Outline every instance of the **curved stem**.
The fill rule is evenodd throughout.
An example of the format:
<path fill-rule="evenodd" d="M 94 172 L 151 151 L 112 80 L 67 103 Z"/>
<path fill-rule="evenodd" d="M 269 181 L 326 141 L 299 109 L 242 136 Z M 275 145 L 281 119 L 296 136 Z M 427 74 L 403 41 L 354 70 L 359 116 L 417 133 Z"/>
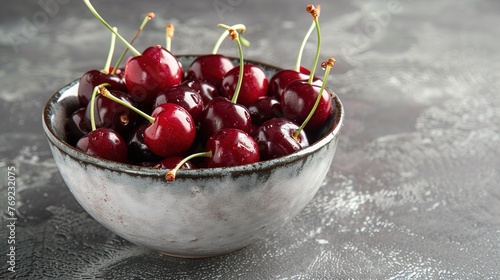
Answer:
<path fill-rule="evenodd" d="M 321 45 L 321 33 L 318 19 L 314 17 L 314 21 L 317 33 L 317 48 L 313 66 L 310 70 L 310 76 L 308 82 L 310 84 L 312 84 L 314 78 L 315 70 L 317 66 L 319 60 Z"/>
<path fill-rule="evenodd" d="M 198 157 L 211 157 L 212 155 L 212 151 L 207 151 L 209 152 L 202 152 L 193 154 L 185 158 L 181 161 L 172 169 L 165 175 L 165 179 L 170 182 L 174 180 L 175 180 L 175 176 L 177 171 L 187 162 L 192 159 Z"/>
<path fill-rule="evenodd" d="M 298 72 L 300 71 L 301 62 L 304 49 L 307 42 L 315 27 L 315 22 L 313 21 L 308 31 L 305 36 L 299 49 L 299 51 L 296 62 L 295 68 L 294 70 Z"/>
<path fill-rule="evenodd" d="M 154 18 L 154 13 L 148 13 L 144 19 L 138 30 L 136 32 L 130 43 L 131 46 L 135 41 L 138 36 L 144 28 L 149 21 L 150 20 L 153 18 Z M 128 46 L 122 53 L 116 63 L 113 69 L 112 74 L 115 74 L 117 69 L 118 69 L 125 56 L 129 49 Z"/>
<path fill-rule="evenodd" d="M 239 74 L 237 83 L 235 91 L 231 100 L 232 103 L 236 103 L 240 92 L 243 80 L 244 72 L 244 63 L 242 47 L 240 39 L 240 36 L 237 36 L 239 37 L 235 40 L 237 44 L 238 48 L 239 55 L 240 61 L 239 70 Z"/>
<path fill-rule="evenodd" d="M 90 0 L 83 0 L 83 1 L 96 18 L 112 32 L 117 36 L 117 38 L 121 40 L 123 44 L 127 47 L 137 56 L 141 55 L 142 54 L 138 51 L 130 44 L 119 34 L 115 31 L 113 29 L 98 13 L 95 9 L 90 2 Z"/>
<path fill-rule="evenodd" d="M 154 123 L 155 120 L 156 119 L 145 113 L 139 109 L 124 101 L 112 95 L 105 87 L 101 86 L 99 86 L 99 94 L 101 94 L 101 95 L 130 109 L 138 114 L 143 117 L 151 123 Z"/>
<path fill-rule="evenodd" d="M 301 131 L 303 130 L 314 114 L 320 102 L 326 85 L 326 81 L 328 77 L 330 70 L 333 66 L 327 65 L 325 69 L 325 72 L 322 85 L 314 104 L 313 107 L 308 115 L 299 128 L 294 134 L 293 136 L 296 140 L 297 139 Z"/>
<path fill-rule="evenodd" d="M 219 48 L 224 40 L 229 34 L 228 32 L 223 32 L 215 44 L 211 54 L 217 54 Z M 223 27 L 227 29 L 231 29 L 240 30 L 242 33 L 246 31 L 246 26 L 242 24 L 236 24 L 232 26 L 228 26 L 224 24 L 217 25 Z M 247 47 L 250 45 L 250 42 L 247 40 L 243 38 L 242 40 L 242 44 Z"/>
<path fill-rule="evenodd" d="M 116 35 L 113 33 L 112 32 L 110 47 L 108 54 L 108 56 L 103 70 L 107 72 L 108 74 L 109 70 L 114 52 L 116 39 Z M 112 28 L 116 31 L 117 31 L 117 28 L 115 27 Z"/>

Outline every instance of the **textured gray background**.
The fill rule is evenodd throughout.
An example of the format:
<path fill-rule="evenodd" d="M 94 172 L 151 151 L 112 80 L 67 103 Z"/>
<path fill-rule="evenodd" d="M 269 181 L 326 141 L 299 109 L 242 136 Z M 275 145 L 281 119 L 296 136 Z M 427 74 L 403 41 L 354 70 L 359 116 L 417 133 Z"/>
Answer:
<path fill-rule="evenodd" d="M 41 128 L 41 109 L 51 94 L 90 68 L 102 68 L 107 53 L 109 34 L 87 10 L 82 2 L 65 0 L 23 1 L 5 0 L 0 11 L 0 163 L 1 190 L 0 263 L 6 278 L 33 279 L 105 278 L 110 279 L 421 279 L 500 279 L 500 133 L 500 55 L 497 48 L 500 43 L 500 2 L 493 0 L 475 1 L 457 0 L 429 1 L 394 0 L 372 1 L 318 1 L 322 5 L 321 24 L 323 35 L 322 61 L 333 54 L 338 61 L 328 81 L 344 103 L 347 112 L 345 125 L 331 171 L 315 198 L 301 214 L 275 235 L 229 255 L 207 259 L 181 259 L 163 256 L 128 243 L 100 226 L 81 208 L 68 191 L 53 162 Z M 244 51 L 247 57 L 284 67 L 293 67 L 298 46 L 311 20 L 302 10 L 310 2 L 292 1 L 209 0 L 204 1 L 114 1 L 93 3 L 103 16 L 127 38 L 131 37 L 147 12 L 152 11 L 157 15 L 135 44 L 141 50 L 152 44 L 164 44 L 164 24 L 172 21 L 176 28 L 173 53 L 208 53 L 220 32 L 216 23 L 244 23 L 249 28 L 246 37 L 253 45 Z M 17 174 L 16 274 L 7 273 L 6 183 L 7 166 L 16 166 Z M 309 67 L 314 51 L 314 35 L 304 53 L 304 64 Z M 237 54 L 232 44 L 224 44 L 221 52 L 230 55 Z M 45 11 L 39 3 L 49 3 L 52 10 Z"/>

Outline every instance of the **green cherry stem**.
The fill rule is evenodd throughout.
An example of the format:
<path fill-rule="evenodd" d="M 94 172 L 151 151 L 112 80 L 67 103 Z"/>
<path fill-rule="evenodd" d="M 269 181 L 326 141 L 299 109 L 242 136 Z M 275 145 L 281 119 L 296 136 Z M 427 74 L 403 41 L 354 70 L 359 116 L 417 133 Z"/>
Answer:
<path fill-rule="evenodd" d="M 169 23 L 168 23 L 166 27 L 166 48 L 170 53 L 171 49 L 171 45 L 172 39 L 174 35 L 174 28 L 173 24 Z"/>
<path fill-rule="evenodd" d="M 320 52 L 321 46 L 321 34 L 319 22 L 318 20 L 320 12 L 320 7 L 319 5 L 315 7 L 313 5 L 309 5 L 306 7 L 306 11 L 310 13 L 312 15 L 315 26 L 317 33 L 317 46 L 316 53 L 314 61 L 313 66 L 310 70 L 310 76 L 308 82 L 310 84 L 312 84 L 314 78 L 315 70 L 319 61 Z"/>
<path fill-rule="evenodd" d="M 108 54 L 108 56 L 104 67 L 103 70 L 104 71 L 108 74 L 109 70 L 114 52 L 116 39 L 116 35 L 113 33 L 112 32 L 110 47 Z M 113 30 L 117 31 L 117 27 L 113 27 Z"/>
<path fill-rule="evenodd" d="M 130 43 L 131 46 L 135 41 L 138 36 L 144 28 L 149 21 L 154 18 L 155 14 L 151 12 L 147 14 L 139 28 L 136 32 Z M 122 53 L 116 63 L 113 69 L 112 74 L 115 74 L 116 71 L 119 67 L 129 49 L 128 46 Z"/>
<path fill-rule="evenodd" d="M 146 119 L 148 121 L 153 124 L 155 120 L 155 118 L 154 118 L 128 103 L 112 95 L 106 88 L 102 86 L 98 86 L 98 93 L 105 97 L 126 107 L 130 109 Z"/>
<path fill-rule="evenodd" d="M 313 21 L 301 44 L 297 58 L 296 64 L 294 70 L 298 72 L 300 71 L 301 62 L 304 49 L 305 49 L 305 46 L 316 25 Z"/>
<path fill-rule="evenodd" d="M 296 131 L 293 136 L 296 140 L 297 139 L 300 133 L 304 128 L 307 124 L 314 114 L 319 104 L 326 85 L 326 82 L 328 78 L 330 70 L 334 66 L 335 60 L 334 58 L 330 58 L 329 60 L 322 63 L 322 66 L 325 70 L 322 85 L 319 92 L 312 109 L 297 131 Z"/>
<path fill-rule="evenodd" d="M 137 56 L 141 55 L 141 53 L 125 40 L 120 34 L 113 30 L 113 29 L 99 14 L 95 9 L 90 2 L 90 0 L 82 0 L 86 5 L 95 17 L 105 26 L 112 32 L 117 36 L 117 38 L 121 40 L 123 44 L 133 52 L 135 56 Z"/>
<path fill-rule="evenodd" d="M 235 104 L 236 103 L 238 99 L 239 93 L 241 89 L 243 79 L 244 67 L 244 63 L 242 45 L 240 39 L 239 33 L 236 30 L 229 26 L 223 24 L 219 24 L 219 26 L 227 29 L 229 34 L 230 39 L 236 42 L 238 48 L 239 58 L 240 59 L 239 72 L 238 79 L 235 91 L 231 100 L 231 102 Z"/>
<path fill-rule="evenodd" d="M 110 86 L 110 84 L 108 83 L 103 83 L 98 86 L 94 87 L 90 102 L 90 113 L 91 129 L 92 131 L 96 130 L 95 117 L 95 102 L 96 96 L 99 90 L 99 86 L 105 87 L 106 86 Z"/>
<path fill-rule="evenodd" d="M 228 32 L 223 32 L 215 44 L 211 54 L 217 54 L 218 51 L 221 45 L 224 40 L 229 34 Z M 240 33 L 242 33 L 246 32 L 246 26 L 242 24 L 236 24 L 232 26 L 228 26 L 223 24 L 219 24 L 218 26 L 222 26 L 226 28 L 227 29 L 231 29 L 240 30 Z M 240 35 L 241 43 L 246 47 L 250 46 L 250 42 L 242 37 L 241 34 Z"/>
<path fill-rule="evenodd" d="M 165 178 L 168 182 L 174 181 L 176 173 L 185 163 L 194 158 L 201 157 L 211 157 L 212 155 L 212 151 L 207 151 L 209 152 L 203 152 L 192 154 L 188 156 L 182 160 L 172 169 L 168 172 L 166 173 Z"/>

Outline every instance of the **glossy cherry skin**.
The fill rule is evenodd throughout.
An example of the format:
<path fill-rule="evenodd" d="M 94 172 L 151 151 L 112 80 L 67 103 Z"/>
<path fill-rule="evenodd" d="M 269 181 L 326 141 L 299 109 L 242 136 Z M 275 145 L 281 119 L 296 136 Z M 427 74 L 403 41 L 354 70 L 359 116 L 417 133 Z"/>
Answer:
<path fill-rule="evenodd" d="M 197 80 L 187 80 L 182 83 L 182 84 L 186 85 L 193 89 L 198 91 L 198 92 L 202 98 L 205 105 L 209 102 L 214 98 L 218 96 L 219 96 L 219 89 L 209 83 Z"/>
<path fill-rule="evenodd" d="M 313 107 L 321 88 L 321 86 L 315 83 L 311 84 L 304 80 L 297 80 L 290 83 L 285 89 L 281 98 L 281 101 L 284 117 L 289 119 L 296 123 L 301 124 L 307 117 Z M 332 95 L 325 87 L 318 106 L 312 117 L 304 129 L 307 131 L 316 131 L 322 126 L 333 113 L 332 99 Z"/>
<path fill-rule="evenodd" d="M 280 157 L 291 154 L 308 146 L 309 146 L 308 138 L 303 130 L 302 130 L 296 140 L 293 136 L 299 128 L 299 126 L 288 119 L 282 118 L 273 118 L 262 124 L 257 130 L 254 137 L 258 145 L 261 157 L 261 160 L 266 160 Z"/>
<path fill-rule="evenodd" d="M 284 116 L 283 115 L 281 105 L 279 101 L 275 98 L 270 96 L 264 96 L 248 107 L 248 110 L 251 116 L 252 122 L 254 124 L 259 125 L 270 119 Z"/>
<path fill-rule="evenodd" d="M 129 155 L 129 162 L 137 164 L 150 163 L 151 166 L 158 162 L 161 158 L 150 150 L 147 146 L 144 141 L 144 132 L 148 125 L 149 124 L 141 124 L 134 129 L 129 135 L 127 139 L 127 144 Z"/>
<path fill-rule="evenodd" d="M 286 86 L 292 82 L 296 80 L 308 80 L 310 76 L 310 70 L 306 68 L 301 66 L 299 72 L 291 69 L 284 69 L 277 72 L 273 75 L 269 81 L 268 95 L 273 96 L 279 100 L 280 100 L 282 94 Z M 313 83 L 321 86 L 322 80 L 317 77 L 313 77 Z"/>
<path fill-rule="evenodd" d="M 154 168 L 167 169 L 172 169 L 176 167 L 184 158 L 182 157 L 176 156 L 178 157 L 171 157 L 165 158 L 161 160 L 155 165 L 154 164 Z M 196 167 L 189 161 L 185 162 L 180 168 L 181 169 L 193 169 Z"/>
<path fill-rule="evenodd" d="M 209 54 L 205 55 L 199 56 L 191 63 L 186 72 L 186 79 L 197 80 L 201 81 L 206 82 L 213 85 L 217 88 L 221 87 L 223 78 L 226 73 L 234 67 L 234 65 L 231 60 L 227 57 L 223 55 L 217 54 Z"/>
<path fill-rule="evenodd" d="M 115 74 L 111 74 L 107 72 L 99 70 L 90 70 L 83 74 L 79 81 L 78 90 L 77 94 L 79 102 L 82 107 L 86 106 L 89 102 L 91 98 L 93 91 L 95 87 L 104 83 L 108 83 L 110 85 L 106 88 L 115 90 L 126 91 L 127 89 L 123 77 Z"/>
<path fill-rule="evenodd" d="M 78 140 L 75 146 L 79 149 L 92 156 L 95 156 L 101 158 L 118 162 L 125 163 L 127 160 L 128 155 L 127 146 L 124 139 L 120 134 L 113 130 L 108 128 L 99 128 L 90 132 Z"/>
<path fill-rule="evenodd" d="M 212 152 L 212 156 L 206 159 L 206 163 L 208 168 L 237 166 L 254 163 L 260 161 L 260 153 L 257 144 L 253 138 L 247 133 L 238 129 L 230 128 L 226 128 L 220 130 L 209 138 L 206 145 L 205 150 Z"/>
<path fill-rule="evenodd" d="M 102 127 L 110 128 L 123 135 L 128 134 L 134 127 L 138 115 L 129 108 L 118 103 L 101 95 L 95 97 L 94 107 L 94 119 L 97 128 Z M 121 100 L 133 106 L 133 102 L 127 94 L 123 92 L 115 90 L 110 90 L 110 93 Z M 85 124 L 88 130 L 91 130 L 91 116 L 90 111 L 91 107 L 91 103 L 89 103 L 86 108 L 85 117 Z"/>
<path fill-rule="evenodd" d="M 152 105 L 158 93 L 168 88 L 181 83 L 184 73 L 182 66 L 176 58 L 167 50 L 158 45 L 149 47 L 139 56 L 129 59 L 126 65 L 124 75 L 128 92 L 134 101 L 145 104 Z"/>
<path fill-rule="evenodd" d="M 309 78 L 309 74 L 298 72 L 294 70 L 290 69 L 284 69 L 277 72 L 270 78 L 269 83 L 268 95 L 274 97 L 279 100 L 280 100 L 284 90 L 287 85 L 296 80 L 306 80 Z"/>
<path fill-rule="evenodd" d="M 203 112 L 200 122 L 200 132 L 203 139 L 207 140 L 211 135 L 224 128 L 236 128 L 249 133 L 251 126 L 251 118 L 247 108 L 239 104 L 235 104 L 224 97 L 216 97 L 207 104 L 206 108 Z"/>
<path fill-rule="evenodd" d="M 154 122 L 147 127 L 144 132 L 144 141 L 148 148 L 158 156 L 165 157 L 179 156 L 183 154 L 190 148 L 194 141 L 196 134 L 196 129 L 194 121 L 191 115 L 183 108 L 177 104 L 169 103 L 164 103 L 154 109 L 151 116 L 155 119 Z"/>
<path fill-rule="evenodd" d="M 86 107 L 80 107 L 80 108 L 74 111 L 67 120 L 66 128 L 69 141 L 71 144 L 75 144 L 78 140 L 90 131 L 87 127 L 84 120 L 85 119 L 85 115 Z"/>
<path fill-rule="evenodd" d="M 198 123 L 201 117 L 204 107 L 203 99 L 202 98 L 198 91 L 184 84 L 180 84 L 172 87 L 166 90 L 159 93 L 156 98 L 153 107 L 155 108 L 160 105 L 164 103 L 173 103 L 179 105 L 188 111 L 191 116 L 192 116 L 195 123 Z"/>
<path fill-rule="evenodd" d="M 251 64 L 245 64 L 243 70 L 243 78 L 240 91 L 236 102 L 247 107 L 253 104 L 260 98 L 267 95 L 268 87 L 268 81 L 264 71 L 258 66 Z M 240 71 L 240 67 L 236 66 L 225 74 L 221 87 L 221 96 L 231 99 L 235 92 Z"/>

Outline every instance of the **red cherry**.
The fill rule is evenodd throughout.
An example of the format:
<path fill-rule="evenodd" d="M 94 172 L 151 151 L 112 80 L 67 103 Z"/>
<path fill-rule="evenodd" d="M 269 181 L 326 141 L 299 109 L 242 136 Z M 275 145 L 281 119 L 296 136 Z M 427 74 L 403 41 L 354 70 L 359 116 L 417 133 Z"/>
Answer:
<path fill-rule="evenodd" d="M 251 64 L 245 64 L 243 68 L 243 78 L 240 91 L 236 102 L 248 107 L 254 103 L 260 98 L 267 95 L 268 87 L 268 81 L 265 72 L 258 66 Z M 221 91 L 221 95 L 226 97 L 231 100 L 236 90 L 240 69 L 239 65 L 226 73 L 222 82 Z"/>
<path fill-rule="evenodd" d="M 306 74 L 289 69 L 284 69 L 277 72 L 273 75 L 269 81 L 269 88 L 268 95 L 277 98 L 279 101 L 281 98 L 281 96 L 286 86 L 293 81 L 298 80 L 307 80 L 309 77 L 309 73 Z"/>
<path fill-rule="evenodd" d="M 127 145 L 129 153 L 129 161 L 135 164 L 139 164 L 143 165 L 145 163 L 150 163 L 151 166 L 155 164 L 162 158 L 155 154 L 147 147 L 144 141 L 144 132 L 148 125 L 149 124 L 143 124 L 136 127 L 130 134 L 127 140 Z"/>
<path fill-rule="evenodd" d="M 279 101 L 276 98 L 268 96 L 264 96 L 248 107 L 248 110 L 251 116 L 252 122 L 254 124 L 261 124 L 270 119 L 283 116 L 281 105 Z"/>
<path fill-rule="evenodd" d="M 194 122 L 198 123 L 201 117 L 204 107 L 203 99 L 202 98 L 198 91 L 184 84 L 180 84 L 172 87 L 166 90 L 159 93 L 156 98 L 153 107 L 156 107 L 164 103 L 174 103 L 186 109 L 193 118 Z"/>
<path fill-rule="evenodd" d="M 188 68 L 186 77 L 187 79 L 203 81 L 213 85 L 217 88 L 221 87 L 223 78 L 226 73 L 235 67 L 231 60 L 225 56 L 218 54 L 201 55 L 195 59 Z"/>
<path fill-rule="evenodd" d="M 183 82 L 183 84 L 188 86 L 193 89 L 198 91 L 203 100 L 203 102 L 205 105 L 209 102 L 214 98 L 218 96 L 219 96 L 219 91 L 216 87 L 209 83 L 197 80 L 187 80 Z"/>
<path fill-rule="evenodd" d="M 302 129 L 296 139 L 293 135 L 299 130 L 299 126 L 288 119 L 282 118 L 275 118 L 267 121 L 258 128 L 254 136 L 260 150 L 261 160 L 266 160 L 280 157 L 291 154 L 310 145 L 307 136 Z"/>
<path fill-rule="evenodd" d="M 69 118 L 67 120 L 66 129 L 67 131 L 68 141 L 73 144 L 75 143 L 82 137 L 90 131 L 87 127 L 84 120 L 85 118 L 85 113 L 86 109 L 85 107 L 81 107 L 73 112 Z"/>
<path fill-rule="evenodd" d="M 152 105 L 158 93 L 182 82 L 183 74 L 183 69 L 178 60 L 167 50 L 158 45 L 147 48 L 140 56 L 132 57 L 126 64 L 124 76 L 128 92 L 134 101 Z"/>
<path fill-rule="evenodd" d="M 125 135 L 129 133 L 135 125 L 137 114 L 127 107 L 113 101 L 98 94 L 95 99 L 94 116 L 96 128 L 105 127 L 115 130 L 120 134 Z M 120 91 L 114 90 L 109 90 L 112 95 L 129 104 L 132 104 L 130 97 L 126 94 Z M 91 103 L 89 103 L 86 108 L 85 117 L 84 121 L 88 130 L 91 130 L 91 116 L 90 109 Z"/>
<path fill-rule="evenodd" d="M 208 103 L 202 115 L 200 122 L 200 132 L 203 139 L 207 139 L 216 132 L 224 128 L 237 128 L 246 132 L 249 132 L 251 127 L 251 119 L 250 114 L 246 108 L 239 104 L 235 104 L 224 97 L 217 97 Z"/>
<path fill-rule="evenodd" d="M 125 91 L 127 90 L 123 77 L 119 76 L 120 75 L 111 74 L 105 71 L 97 70 L 90 70 L 85 73 L 80 79 L 77 93 L 79 102 L 82 107 L 86 106 L 89 102 L 91 98 L 94 88 L 99 85 L 105 83 L 109 84 L 108 88 L 116 90 Z"/>
<path fill-rule="evenodd" d="M 92 156 L 95 156 L 101 158 L 118 162 L 125 163 L 127 159 L 127 147 L 124 140 L 120 134 L 113 130 L 108 128 L 99 128 L 90 132 L 78 140 L 76 147 L 77 148 Z"/>
<path fill-rule="evenodd" d="M 154 118 L 154 122 L 147 127 L 144 132 L 144 142 L 151 151 L 162 157 L 180 156 L 190 148 L 194 141 L 196 134 L 195 124 L 191 115 L 183 108 L 177 104 L 169 103 L 164 103 L 153 110 L 152 117 Z"/>
<path fill-rule="evenodd" d="M 297 80 L 292 82 L 286 87 L 281 99 L 282 108 L 284 117 L 289 119 L 297 123 L 302 123 L 311 111 L 315 103 L 322 86 L 315 84 L 309 84 L 308 81 L 302 80 Z M 333 112 L 332 99 L 332 95 L 326 88 L 321 95 L 321 99 L 316 110 L 305 127 L 306 131 L 314 131 L 318 129 L 323 125 Z"/>
<path fill-rule="evenodd" d="M 238 129 L 230 128 L 226 128 L 220 130 L 208 139 L 205 150 L 207 151 L 211 151 L 212 155 L 211 157 L 207 158 L 207 165 L 209 168 L 222 167 L 236 166 L 254 163 L 260 161 L 260 153 L 257 144 L 253 138 L 247 133 Z"/>

